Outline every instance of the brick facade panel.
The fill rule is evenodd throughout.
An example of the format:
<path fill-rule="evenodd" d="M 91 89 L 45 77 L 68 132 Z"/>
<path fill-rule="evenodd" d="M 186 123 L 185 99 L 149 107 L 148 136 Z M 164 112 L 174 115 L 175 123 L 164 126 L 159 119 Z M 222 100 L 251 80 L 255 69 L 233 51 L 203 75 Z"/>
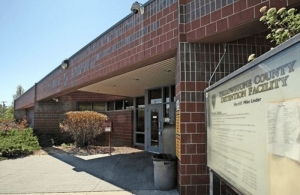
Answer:
<path fill-rule="evenodd" d="M 22 96 L 15 100 L 15 110 L 16 110 L 32 107 L 34 106 L 35 98 L 35 86 L 33 86 L 33 87 L 26 91 Z"/>

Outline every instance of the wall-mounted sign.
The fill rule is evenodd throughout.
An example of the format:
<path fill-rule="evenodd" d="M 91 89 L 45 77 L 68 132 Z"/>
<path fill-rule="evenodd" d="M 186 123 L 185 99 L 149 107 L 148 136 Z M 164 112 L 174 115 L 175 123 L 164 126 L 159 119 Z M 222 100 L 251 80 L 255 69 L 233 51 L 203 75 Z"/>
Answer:
<path fill-rule="evenodd" d="M 300 36 L 298 36 L 298 43 L 289 46 L 275 55 L 270 54 L 266 54 L 260 58 L 256 59 L 257 64 L 253 63 L 230 76 L 222 82 L 206 90 L 207 130 L 207 162 L 209 167 L 243 194 L 262 194 L 266 195 L 271 194 L 298 194 L 300 190 L 300 185 L 294 182 L 300 180 L 300 113 L 300 92 L 299 88 L 300 78 Z M 276 52 L 275 48 L 272 52 Z"/>

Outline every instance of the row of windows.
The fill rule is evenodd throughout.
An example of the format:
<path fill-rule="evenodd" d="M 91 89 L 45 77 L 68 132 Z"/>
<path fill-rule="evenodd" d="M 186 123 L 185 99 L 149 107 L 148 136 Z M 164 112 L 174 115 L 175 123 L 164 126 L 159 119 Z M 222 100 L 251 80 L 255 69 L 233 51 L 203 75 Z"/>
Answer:
<path fill-rule="evenodd" d="M 97 112 L 106 111 L 121 110 L 125 110 L 134 109 L 133 100 L 132 98 L 127 98 L 129 99 L 115 101 L 107 102 L 82 102 L 78 103 L 78 110 L 81 111 L 93 111 Z M 144 97 L 140 97 L 142 98 L 137 98 L 137 104 L 136 108 L 139 108 L 144 107 Z"/>

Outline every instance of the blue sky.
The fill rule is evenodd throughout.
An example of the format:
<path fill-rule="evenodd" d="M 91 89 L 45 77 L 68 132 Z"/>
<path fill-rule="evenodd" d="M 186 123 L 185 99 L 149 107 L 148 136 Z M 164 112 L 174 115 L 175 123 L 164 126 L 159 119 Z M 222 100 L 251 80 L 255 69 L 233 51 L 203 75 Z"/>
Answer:
<path fill-rule="evenodd" d="M 16 91 L 17 86 L 21 85 L 26 91 L 60 64 L 64 59 L 68 58 L 102 33 L 129 14 L 131 5 L 136 0 L 38 0 L 0 0 L 0 97 L 0 101 L 6 101 L 9 106 L 13 100 L 12 96 Z M 148 0 L 139 0 L 143 5 Z"/>

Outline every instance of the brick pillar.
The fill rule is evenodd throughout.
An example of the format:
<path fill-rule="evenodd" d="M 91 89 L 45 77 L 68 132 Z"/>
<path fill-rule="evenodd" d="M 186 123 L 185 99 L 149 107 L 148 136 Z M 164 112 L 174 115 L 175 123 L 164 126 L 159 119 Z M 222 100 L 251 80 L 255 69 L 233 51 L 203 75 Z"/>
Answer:
<path fill-rule="evenodd" d="M 180 42 L 177 55 L 176 95 L 177 99 L 180 101 L 181 125 L 181 160 L 178 161 L 178 175 L 179 191 L 181 195 L 198 194 L 208 194 L 209 177 L 208 170 L 206 166 L 206 143 L 205 124 L 204 101 L 204 97 L 203 92 L 206 86 L 204 69 L 200 69 L 205 66 L 199 63 L 200 49 L 200 44 L 188 43 Z"/>

